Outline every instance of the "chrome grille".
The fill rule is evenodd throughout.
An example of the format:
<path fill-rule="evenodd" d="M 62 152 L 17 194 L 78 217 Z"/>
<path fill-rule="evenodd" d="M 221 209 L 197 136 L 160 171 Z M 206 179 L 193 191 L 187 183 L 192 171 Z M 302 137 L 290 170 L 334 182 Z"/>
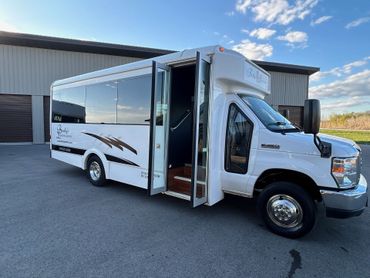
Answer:
<path fill-rule="evenodd" d="M 357 158 L 357 171 L 356 184 L 358 184 L 360 179 L 360 175 L 362 170 L 362 153 L 363 152 L 359 151 L 359 154 Z"/>

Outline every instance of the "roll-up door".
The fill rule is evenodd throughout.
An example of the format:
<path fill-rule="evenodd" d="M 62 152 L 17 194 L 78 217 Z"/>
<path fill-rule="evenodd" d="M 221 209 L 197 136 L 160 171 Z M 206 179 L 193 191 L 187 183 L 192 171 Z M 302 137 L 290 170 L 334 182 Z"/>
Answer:
<path fill-rule="evenodd" d="M 32 101 L 31 96 L 19 95 L 0 94 L 0 142 L 33 142 L 32 127 Z"/>
<path fill-rule="evenodd" d="M 44 106 L 43 104 L 44 110 L 44 126 L 45 142 L 49 142 L 50 140 L 50 97 L 48 96 L 44 96 L 43 103 L 44 101 Z"/>

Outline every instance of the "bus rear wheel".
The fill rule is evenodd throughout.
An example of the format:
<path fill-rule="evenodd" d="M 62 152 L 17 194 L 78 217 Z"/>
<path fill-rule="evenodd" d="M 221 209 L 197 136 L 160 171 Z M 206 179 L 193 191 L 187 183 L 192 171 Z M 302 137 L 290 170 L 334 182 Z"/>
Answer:
<path fill-rule="evenodd" d="M 296 238 L 301 237 L 310 232 L 316 223 L 316 207 L 314 201 L 308 192 L 296 184 L 288 182 L 274 182 L 265 188 L 259 196 L 257 204 L 259 213 L 260 213 L 268 229 L 274 233 L 289 238 Z"/>
<path fill-rule="evenodd" d="M 99 157 L 95 156 L 92 156 L 88 159 L 87 164 L 86 173 L 89 180 L 94 186 L 96 186 L 100 187 L 105 185 L 106 181 L 106 179 L 104 167 L 102 162 Z"/>

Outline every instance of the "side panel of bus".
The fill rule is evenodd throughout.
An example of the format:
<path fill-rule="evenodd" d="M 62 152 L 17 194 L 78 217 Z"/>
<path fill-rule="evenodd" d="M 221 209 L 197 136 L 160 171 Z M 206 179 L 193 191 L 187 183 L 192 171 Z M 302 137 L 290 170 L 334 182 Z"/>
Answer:
<path fill-rule="evenodd" d="M 52 157 L 78 167 L 84 170 L 86 161 L 89 155 L 94 154 L 98 155 L 103 162 L 107 178 L 147 189 L 147 176 L 148 154 L 149 148 L 148 144 L 149 140 L 149 126 L 121 125 L 78 124 L 64 123 L 52 123 Z"/>
<path fill-rule="evenodd" d="M 86 162 L 90 155 L 98 155 L 104 166 L 107 179 L 118 181 L 143 188 L 147 188 L 149 147 L 151 82 L 151 68 L 146 68 L 85 80 L 74 83 L 68 83 L 52 88 L 51 135 L 51 157 L 78 167 L 82 169 L 86 169 Z"/>

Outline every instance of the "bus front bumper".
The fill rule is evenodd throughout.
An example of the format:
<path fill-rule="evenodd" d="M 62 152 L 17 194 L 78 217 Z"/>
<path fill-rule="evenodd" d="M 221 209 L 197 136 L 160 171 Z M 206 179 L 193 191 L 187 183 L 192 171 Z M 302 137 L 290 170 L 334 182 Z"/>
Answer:
<path fill-rule="evenodd" d="M 336 218 L 347 218 L 361 215 L 364 210 L 368 205 L 368 191 L 367 182 L 364 176 L 362 174 L 358 184 L 355 188 L 341 191 L 324 190 L 320 190 L 321 195 L 326 209 L 326 216 Z"/>

